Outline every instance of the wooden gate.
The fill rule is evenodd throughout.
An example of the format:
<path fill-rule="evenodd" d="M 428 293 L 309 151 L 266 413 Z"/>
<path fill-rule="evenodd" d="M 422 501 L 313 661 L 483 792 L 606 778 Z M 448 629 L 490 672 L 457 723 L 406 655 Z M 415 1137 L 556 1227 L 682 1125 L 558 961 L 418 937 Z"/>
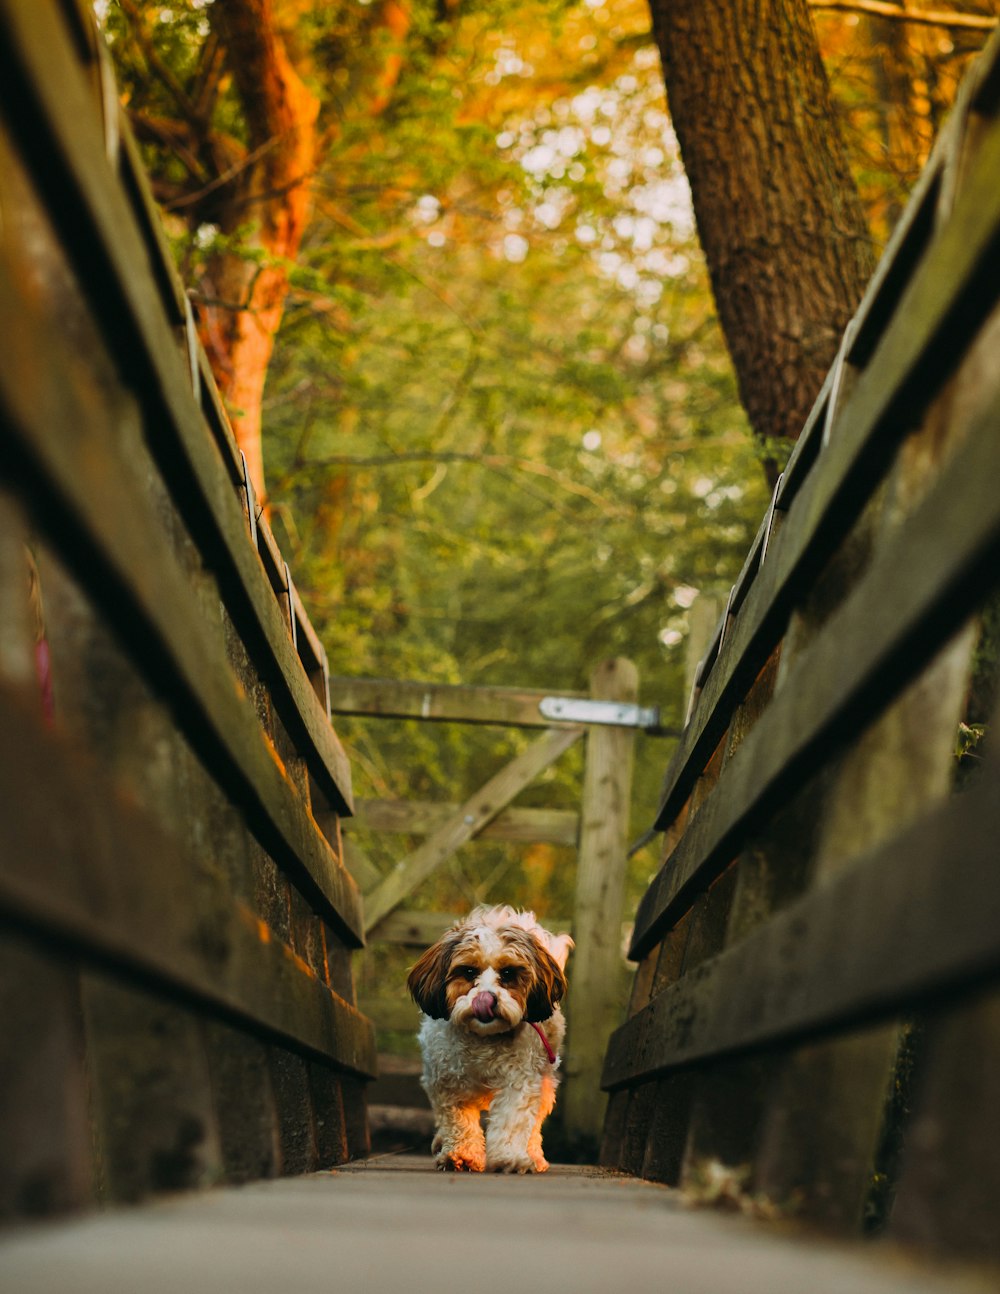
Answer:
<path fill-rule="evenodd" d="M 556 929 L 571 931 L 577 943 L 570 969 L 567 1049 L 563 1064 L 566 1080 L 558 1112 L 570 1146 L 598 1145 L 605 1103 L 598 1079 L 607 1038 L 620 1018 L 623 989 L 622 922 L 635 735 L 638 730 L 660 732 L 657 712 L 637 706 L 638 674 L 629 660 L 610 660 L 593 670 L 590 694 L 552 694 L 521 689 L 447 686 L 395 681 L 332 678 L 331 693 L 334 713 L 439 722 L 480 723 L 543 730 L 540 736 L 461 805 L 361 800 L 355 806 L 357 825 L 378 832 L 426 835 L 421 845 L 384 874 L 372 865 L 348 837 L 346 859 L 364 893 L 366 931 L 371 942 L 426 947 L 448 927 L 455 915 L 402 910 L 401 905 L 464 844 L 478 838 L 521 842 L 550 841 L 578 849 L 574 911 L 546 922 Z M 509 807 L 512 800 L 547 767 L 584 736 L 586 747 L 581 812 Z M 363 1003 L 378 1025 L 415 1030 L 419 1016 L 399 982 Z M 401 1086 L 399 1068 L 387 1057 L 385 1091 L 416 1093 L 415 1082 Z"/>
<path fill-rule="evenodd" d="M 884 1226 L 897 1237 L 996 1259 L 1000 1254 L 996 1202 L 1000 1186 L 1000 766 L 996 744 L 1000 545 L 1000 46 L 995 39 L 972 73 L 864 302 L 845 334 L 840 355 L 787 466 L 699 672 L 690 719 L 669 769 L 657 827 L 666 834 L 663 866 L 640 904 L 631 952 L 639 967 L 628 1020 L 611 1040 L 603 1076 L 611 1095 L 603 1160 L 660 1181 L 690 1183 L 727 1173 L 749 1207 L 786 1210 L 844 1229 Z"/>

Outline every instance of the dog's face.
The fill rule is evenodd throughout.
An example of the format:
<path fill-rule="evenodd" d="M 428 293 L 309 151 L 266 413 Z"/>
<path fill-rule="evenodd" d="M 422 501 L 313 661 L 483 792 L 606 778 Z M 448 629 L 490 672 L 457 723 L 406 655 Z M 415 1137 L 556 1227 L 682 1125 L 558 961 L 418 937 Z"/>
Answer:
<path fill-rule="evenodd" d="M 504 918 L 511 909 L 479 909 L 466 920 L 449 931 L 419 959 L 408 976 L 408 988 L 422 1011 L 430 1017 L 447 1020 L 478 1035 L 508 1032 L 523 1021 L 540 1022 L 549 1018 L 566 990 L 566 977 L 557 956 L 564 960 L 573 942 L 565 935 L 554 956 L 536 933 Z"/>

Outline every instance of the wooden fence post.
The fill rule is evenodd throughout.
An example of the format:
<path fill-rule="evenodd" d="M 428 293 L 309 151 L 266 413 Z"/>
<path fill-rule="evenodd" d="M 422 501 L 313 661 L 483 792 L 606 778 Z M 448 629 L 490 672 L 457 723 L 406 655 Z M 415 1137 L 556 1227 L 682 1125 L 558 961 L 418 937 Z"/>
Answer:
<path fill-rule="evenodd" d="M 620 943 L 635 736 L 635 728 L 595 727 L 588 730 L 573 931 L 577 946 L 571 963 L 568 1005 L 568 1046 L 564 1064 L 568 1082 L 561 1102 L 566 1138 L 581 1149 L 595 1148 L 601 1135 L 606 1099 L 600 1087 L 601 1064 L 610 1034 L 622 1020 L 625 979 Z M 590 676 L 592 698 L 634 703 L 638 694 L 638 673 L 632 661 L 620 657 L 600 663 Z"/>

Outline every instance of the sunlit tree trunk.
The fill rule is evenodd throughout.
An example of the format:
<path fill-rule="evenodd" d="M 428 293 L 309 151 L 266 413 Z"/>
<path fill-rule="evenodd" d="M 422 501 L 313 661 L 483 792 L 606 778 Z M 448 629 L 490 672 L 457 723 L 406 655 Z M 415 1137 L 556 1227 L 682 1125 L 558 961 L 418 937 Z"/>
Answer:
<path fill-rule="evenodd" d="M 265 378 L 288 292 L 288 267 L 294 263 L 311 210 L 310 185 L 317 158 L 316 122 L 320 103 L 293 65 L 287 35 L 302 8 L 301 0 L 216 0 L 207 13 L 227 52 L 227 63 L 244 103 L 249 137 L 248 154 L 220 209 L 219 223 L 223 233 L 251 230 L 239 252 L 222 253 L 211 260 L 202 293 L 202 334 L 209 358 L 230 412 L 237 440 L 245 455 L 259 497 L 265 497 L 261 431 L 261 408 Z"/>
<path fill-rule="evenodd" d="M 654 28 L 662 59 L 670 111 L 691 188 L 700 238 L 705 252 L 721 322 L 733 360 L 742 399 L 755 432 L 760 438 L 796 437 L 835 354 L 840 334 L 855 309 L 874 264 L 871 240 L 841 142 L 807 0 L 651 0 Z"/>

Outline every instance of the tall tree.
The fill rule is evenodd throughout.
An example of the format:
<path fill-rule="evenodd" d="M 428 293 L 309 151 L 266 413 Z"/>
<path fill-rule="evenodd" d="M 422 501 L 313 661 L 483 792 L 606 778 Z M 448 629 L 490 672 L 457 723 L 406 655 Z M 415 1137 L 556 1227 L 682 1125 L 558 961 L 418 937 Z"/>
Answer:
<path fill-rule="evenodd" d="M 221 251 L 206 264 L 209 290 L 203 294 L 202 333 L 208 354 L 233 420 L 234 431 L 259 496 L 265 496 L 261 427 L 261 405 L 265 379 L 288 290 L 288 267 L 295 262 L 311 210 L 311 182 L 318 152 L 316 124 L 320 104 L 293 63 L 289 50 L 289 29 L 302 10 L 301 0 L 215 0 L 208 10 L 213 34 L 217 35 L 243 105 L 249 145 L 235 172 L 219 216 L 221 233 L 233 237 L 241 226 L 250 226 L 252 245 L 261 252 L 259 259 L 246 256 L 246 249 Z"/>
<path fill-rule="evenodd" d="M 854 180 L 849 168 L 806 0 L 651 0 L 654 30 L 661 55 L 670 111 L 691 189 L 700 239 L 707 259 L 719 315 L 736 371 L 741 397 L 756 435 L 763 440 L 797 435 L 837 350 L 838 339 L 856 306 L 874 265 L 874 252 Z"/>
<path fill-rule="evenodd" d="M 170 221 L 187 229 L 185 277 L 198 310 L 202 339 L 259 496 L 265 496 L 260 410 L 266 377 L 304 235 L 315 206 L 317 172 L 342 130 L 345 115 L 374 116 L 388 108 L 400 75 L 410 23 L 408 0 L 386 0 L 366 6 L 308 0 L 180 0 L 168 9 L 155 0 L 120 0 L 103 6 L 134 128 L 146 147 L 155 191 Z"/>

